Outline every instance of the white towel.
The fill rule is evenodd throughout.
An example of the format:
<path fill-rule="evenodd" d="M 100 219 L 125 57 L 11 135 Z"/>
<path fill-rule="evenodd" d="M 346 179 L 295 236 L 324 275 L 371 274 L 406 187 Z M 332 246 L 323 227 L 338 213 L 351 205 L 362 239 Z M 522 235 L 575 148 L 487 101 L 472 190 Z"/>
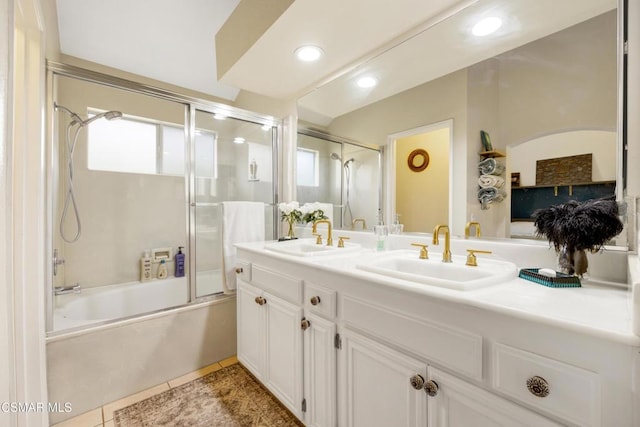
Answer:
<path fill-rule="evenodd" d="M 496 175 L 483 174 L 478 178 L 478 183 L 481 188 L 493 187 L 498 188 L 502 188 L 504 185 L 504 178 Z"/>
<path fill-rule="evenodd" d="M 323 211 L 324 215 L 328 217 L 328 218 L 331 222 L 333 225 L 333 204 L 329 203 L 317 202 L 319 206 L 319 208 Z"/>
<path fill-rule="evenodd" d="M 230 201 L 222 203 L 223 209 L 223 224 L 222 228 L 223 246 L 223 288 L 225 293 L 232 293 L 236 288 L 236 275 L 235 271 L 236 253 L 235 243 L 240 243 L 265 240 L 265 204 L 262 202 L 251 202 Z"/>

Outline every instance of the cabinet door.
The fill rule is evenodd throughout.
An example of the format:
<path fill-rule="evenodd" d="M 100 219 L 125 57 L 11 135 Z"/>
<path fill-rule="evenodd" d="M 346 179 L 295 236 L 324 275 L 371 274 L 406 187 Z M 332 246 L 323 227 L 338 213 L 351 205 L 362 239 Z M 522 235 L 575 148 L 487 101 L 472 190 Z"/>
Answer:
<path fill-rule="evenodd" d="M 534 427 L 561 426 L 552 421 L 478 387 L 429 366 L 429 381 L 435 382 L 437 386 L 436 394 L 428 398 L 429 427 L 492 427 L 503 426 L 514 427 L 525 426 Z"/>
<path fill-rule="evenodd" d="M 303 349 L 301 324 L 302 316 L 302 308 L 296 306 L 270 294 L 265 293 L 266 325 L 266 345 L 267 369 L 265 384 L 283 404 L 289 408 L 293 413 L 300 417 L 302 413 L 302 396 Z"/>
<path fill-rule="evenodd" d="M 304 371 L 305 395 L 307 410 L 305 417 L 305 425 L 313 427 L 335 427 L 337 422 L 336 415 L 336 349 L 334 343 L 336 328 L 335 324 L 312 314 L 307 314 L 306 319 L 310 321 L 310 326 L 304 333 L 304 346 L 305 366 Z"/>
<path fill-rule="evenodd" d="M 419 374 L 422 379 L 426 378 L 426 365 L 423 363 L 347 330 L 343 335 L 340 365 L 340 383 L 341 391 L 339 401 L 345 404 L 341 406 L 341 425 L 352 427 L 389 427 L 424 427 L 426 423 L 426 410 L 427 400 L 423 389 L 414 389 L 411 384 L 411 378 Z"/>
<path fill-rule="evenodd" d="M 266 361 L 266 340 L 265 329 L 266 311 L 260 303 L 262 295 L 261 290 L 248 284 L 242 280 L 238 280 L 237 289 L 237 355 L 239 360 L 259 379 L 264 381 L 265 377 Z"/>

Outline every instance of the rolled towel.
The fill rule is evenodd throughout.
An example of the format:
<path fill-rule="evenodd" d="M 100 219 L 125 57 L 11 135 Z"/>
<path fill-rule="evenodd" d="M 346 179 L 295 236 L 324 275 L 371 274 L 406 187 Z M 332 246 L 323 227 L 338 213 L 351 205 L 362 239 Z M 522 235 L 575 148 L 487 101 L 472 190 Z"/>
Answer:
<path fill-rule="evenodd" d="M 478 165 L 479 170 L 482 175 L 500 175 L 505 171 L 505 167 L 502 163 L 497 161 L 493 158 L 488 158 L 481 161 Z"/>
<path fill-rule="evenodd" d="M 478 183 L 481 188 L 486 188 L 490 187 L 501 188 L 504 186 L 504 178 L 496 175 L 492 175 L 484 174 L 479 177 Z"/>
<path fill-rule="evenodd" d="M 488 209 L 488 205 L 495 202 L 499 202 L 503 201 L 507 194 L 504 191 L 494 187 L 485 187 L 478 190 L 477 197 L 481 204 L 481 209 L 485 210 Z"/>

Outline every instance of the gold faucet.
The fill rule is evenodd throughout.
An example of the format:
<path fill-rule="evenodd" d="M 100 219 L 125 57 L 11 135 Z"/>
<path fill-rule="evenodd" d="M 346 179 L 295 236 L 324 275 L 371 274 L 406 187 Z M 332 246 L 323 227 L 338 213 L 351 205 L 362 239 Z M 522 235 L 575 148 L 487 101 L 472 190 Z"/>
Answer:
<path fill-rule="evenodd" d="M 448 225 L 436 225 L 433 232 L 433 238 L 432 242 L 435 246 L 439 244 L 439 234 L 441 229 L 444 229 L 445 237 L 445 249 L 444 247 L 442 262 L 446 262 L 448 263 L 452 262 L 452 255 L 450 249 L 450 233 Z"/>
<path fill-rule="evenodd" d="M 480 226 L 479 222 L 475 221 L 468 221 L 465 227 L 465 238 L 468 239 L 470 235 L 470 231 L 471 227 L 475 225 L 475 237 L 480 237 L 481 233 L 480 232 Z"/>
<path fill-rule="evenodd" d="M 330 220 L 326 219 L 321 219 L 323 220 L 318 220 L 313 223 L 312 229 L 312 233 L 316 233 L 317 231 L 317 225 L 322 223 L 326 223 L 328 228 L 327 242 L 327 246 L 332 246 L 333 242 L 332 235 L 332 225 Z"/>
<path fill-rule="evenodd" d="M 365 230 L 366 228 L 366 222 L 364 218 L 355 218 L 354 220 L 353 218 L 351 229 L 354 230 L 355 230 L 355 225 L 359 222 L 363 223 L 362 224 L 362 230 Z"/>

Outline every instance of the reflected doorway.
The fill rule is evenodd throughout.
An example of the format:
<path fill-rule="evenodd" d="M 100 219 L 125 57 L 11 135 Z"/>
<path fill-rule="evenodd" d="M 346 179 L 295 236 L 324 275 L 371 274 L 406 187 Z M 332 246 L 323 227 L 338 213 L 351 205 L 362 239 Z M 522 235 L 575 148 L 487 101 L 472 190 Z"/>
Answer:
<path fill-rule="evenodd" d="M 388 198 L 386 218 L 388 222 L 394 221 L 396 213 L 406 232 L 431 232 L 436 224 L 451 224 L 451 199 L 450 195 L 451 171 L 452 119 L 395 134 L 389 136 L 388 150 L 390 154 L 387 164 L 390 178 L 387 184 Z"/>

